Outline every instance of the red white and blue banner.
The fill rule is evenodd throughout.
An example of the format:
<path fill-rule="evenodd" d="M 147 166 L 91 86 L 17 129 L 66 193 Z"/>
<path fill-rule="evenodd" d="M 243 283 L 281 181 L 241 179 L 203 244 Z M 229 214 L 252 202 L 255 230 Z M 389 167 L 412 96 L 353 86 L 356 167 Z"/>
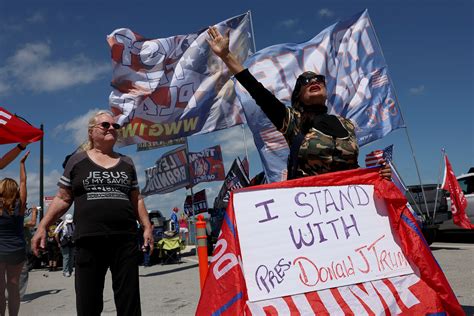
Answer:
<path fill-rule="evenodd" d="M 43 137 L 43 131 L 31 125 L 23 120 L 17 116 L 11 113 L 2 107 L 0 107 L 0 144 L 19 143 L 28 143 L 35 142 L 39 140 Z"/>
<path fill-rule="evenodd" d="M 208 273 L 195 315 L 432 315 L 462 315 L 463 311 L 443 273 L 433 256 L 415 220 L 406 206 L 406 199 L 391 182 L 381 179 L 376 169 L 358 169 L 241 189 L 232 193 L 219 238 L 215 247 Z"/>
<path fill-rule="evenodd" d="M 297 77 L 305 71 L 312 71 L 326 76 L 326 80 L 329 112 L 351 119 L 355 125 L 358 142 L 361 146 L 383 137 L 393 130 L 404 127 L 404 124 L 389 75 L 388 69 L 367 10 L 349 19 L 330 26 L 309 41 L 299 44 L 279 44 L 260 50 L 246 60 L 244 66 L 268 89 L 274 93 L 276 97 L 288 106 L 291 106 L 291 96 Z M 238 83 L 236 90 L 243 107 L 266 173 L 269 182 L 286 180 L 287 160 L 289 149 L 282 135 L 278 133 L 273 125 L 242 86 Z"/>
<path fill-rule="evenodd" d="M 112 86 L 113 90 L 109 98 L 110 107 L 120 124 L 124 126 L 120 131 L 119 146 L 124 146 L 136 143 L 158 141 L 166 141 L 195 134 L 206 133 L 244 123 L 245 120 L 242 109 L 235 95 L 234 82 L 229 80 L 231 75 L 221 60 L 212 53 L 206 41 L 208 36 L 205 28 L 194 33 L 157 39 L 148 39 L 125 27 L 112 32 L 107 38 L 111 51 L 113 66 Z M 230 47 L 240 61 L 244 61 L 253 50 L 253 44 L 250 19 L 250 14 L 246 13 L 221 22 L 216 25 L 221 33 L 231 30 Z"/>
<path fill-rule="evenodd" d="M 180 146 L 164 154 L 158 159 L 153 167 L 145 169 L 146 183 L 141 193 L 142 195 L 146 196 L 154 194 L 162 194 L 172 192 L 178 189 L 188 186 L 190 183 L 189 171 L 187 167 L 186 146 Z"/>
<path fill-rule="evenodd" d="M 204 182 L 220 181 L 225 179 L 225 173 L 221 149 L 222 148 L 218 145 L 208 148 L 206 148 L 199 152 L 189 152 L 188 154 L 190 171 L 191 177 L 191 182 L 193 186 L 199 183 Z"/>

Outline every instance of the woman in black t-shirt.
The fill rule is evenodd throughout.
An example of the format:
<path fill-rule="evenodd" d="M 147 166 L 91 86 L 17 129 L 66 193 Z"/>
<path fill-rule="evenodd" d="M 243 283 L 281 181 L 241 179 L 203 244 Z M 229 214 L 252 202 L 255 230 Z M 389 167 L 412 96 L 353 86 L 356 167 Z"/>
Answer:
<path fill-rule="evenodd" d="M 118 315 L 141 315 L 138 278 L 138 257 L 139 251 L 136 241 L 137 219 L 143 227 L 144 246 L 153 247 L 152 227 L 143 200 L 140 195 L 135 168 L 131 158 L 112 151 L 117 138 L 117 130 L 121 127 L 115 121 L 111 113 L 106 111 L 100 111 L 90 118 L 88 128 L 89 142 L 83 147 L 83 151 L 73 154 L 67 162 L 64 172 L 58 183 L 59 189 L 37 231 L 32 241 L 32 249 L 37 255 L 39 248 L 44 248 L 46 227 L 65 213 L 74 201 L 75 206 L 74 217 L 75 226 L 74 237 L 76 250 L 75 265 L 76 306 L 78 315 L 100 315 L 103 308 L 103 294 L 104 280 L 107 270 L 111 270 L 115 301 Z"/>

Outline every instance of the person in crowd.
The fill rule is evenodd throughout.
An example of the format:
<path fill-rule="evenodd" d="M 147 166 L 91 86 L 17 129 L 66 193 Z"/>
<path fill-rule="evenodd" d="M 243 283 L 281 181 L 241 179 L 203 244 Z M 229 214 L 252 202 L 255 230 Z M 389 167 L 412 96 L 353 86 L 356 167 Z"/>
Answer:
<path fill-rule="evenodd" d="M 72 214 L 66 214 L 65 218 L 57 227 L 55 231 L 55 235 L 56 241 L 61 250 L 63 261 L 63 277 L 69 277 L 72 275 L 74 263 L 74 245 L 73 236 L 75 227 Z"/>
<path fill-rule="evenodd" d="M 229 51 L 229 32 L 223 36 L 215 27 L 209 27 L 208 32 L 209 37 L 208 42 L 212 50 L 226 65 L 230 71 L 248 92 L 279 131 L 282 132 L 290 148 L 290 155 L 288 161 L 288 179 L 296 178 L 358 168 L 358 156 L 359 150 L 355 133 L 355 126 L 350 120 L 337 115 L 330 115 L 326 106 L 327 94 L 325 76 L 309 71 L 302 73 L 297 79 L 291 98 L 292 107 L 287 107 L 268 90 L 246 69 L 242 65 L 233 53 Z M 379 172 L 384 179 L 391 179 L 390 165 L 384 165 Z"/>
<path fill-rule="evenodd" d="M 178 215 L 179 209 L 176 207 L 174 207 L 171 214 L 170 218 L 173 226 L 172 225 L 172 229 L 177 235 L 179 232 L 179 226 Z"/>
<path fill-rule="evenodd" d="M 0 159 L 0 169 L 4 169 L 7 166 L 24 150 L 25 150 L 28 143 L 19 143 L 8 152 L 2 157 Z"/>
<path fill-rule="evenodd" d="M 56 240 L 56 234 L 55 232 L 57 227 L 59 223 L 55 222 L 54 224 L 50 225 L 49 226 L 47 231 L 46 244 L 46 252 L 48 260 L 48 271 L 52 272 L 57 270 L 57 267 L 60 254 L 60 249 Z"/>
<path fill-rule="evenodd" d="M 88 142 L 67 161 L 64 172 L 58 183 L 59 189 L 45 216 L 38 226 L 37 232 L 32 240 L 32 249 L 36 255 L 45 245 L 46 228 L 54 221 L 66 213 L 73 202 L 75 206 L 74 214 L 75 270 L 76 307 L 78 316 L 85 315 L 89 316 L 100 315 L 103 309 L 103 291 L 106 272 L 110 268 L 117 315 L 141 315 L 138 267 L 139 250 L 136 240 L 137 227 L 136 220 L 138 220 L 143 228 L 144 245 L 152 249 L 153 245 L 152 229 L 143 199 L 140 195 L 135 167 L 131 159 L 114 151 L 114 146 L 117 140 L 119 125 L 109 111 L 99 111 L 90 118 L 88 126 Z"/>
<path fill-rule="evenodd" d="M 0 283 L 0 315 L 5 315 L 6 307 L 6 303 L 5 288 L 8 293 L 8 315 L 13 316 L 18 315 L 20 304 L 19 279 L 22 268 L 26 260 L 26 249 L 25 240 L 23 234 L 24 216 L 26 207 L 27 191 L 27 179 L 25 162 L 30 152 L 27 152 L 20 161 L 20 179 L 19 184 L 13 179 L 9 178 L 5 178 L 0 181 Z"/>
<path fill-rule="evenodd" d="M 23 228 L 25 242 L 26 246 L 26 260 L 22 268 L 20 276 L 20 299 L 23 299 L 24 295 L 25 295 L 28 283 L 29 275 L 29 269 L 30 269 L 29 265 L 28 258 L 30 258 L 31 252 L 31 237 L 32 239 L 31 229 L 36 228 L 37 218 L 37 214 L 41 207 L 39 206 L 34 206 L 29 209 L 30 218 L 28 222 L 24 222 L 24 230 Z"/>
<path fill-rule="evenodd" d="M 179 220 L 179 231 L 181 240 L 185 240 L 185 244 L 188 244 L 189 242 L 189 234 L 188 223 L 188 219 L 184 212 L 183 212 L 180 217 Z"/>

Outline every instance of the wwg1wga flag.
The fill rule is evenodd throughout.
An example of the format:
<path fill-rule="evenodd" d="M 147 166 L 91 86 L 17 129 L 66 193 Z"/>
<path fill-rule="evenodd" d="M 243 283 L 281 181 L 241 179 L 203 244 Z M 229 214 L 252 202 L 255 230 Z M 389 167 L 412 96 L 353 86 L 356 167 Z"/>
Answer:
<path fill-rule="evenodd" d="M 297 44 L 279 44 L 261 50 L 250 57 L 245 63 L 251 73 L 281 101 L 290 106 L 291 94 L 297 78 L 303 71 L 312 71 L 326 76 L 329 112 L 351 119 L 356 126 L 356 133 L 359 145 L 361 146 L 383 137 L 391 131 L 404 126 L 393 88 L 389 78 L 388 69 L 367 11 L 366 10 L 350 19 L 337 23 L 327 28 L 308 42 Z M 235 88 L 243 106 L 249 127 L 252 131 L 269 182 L 280 181 L 286 179 L 287 159 L 289 150 L 283 137 L 275 128 L 249 95 L 239 84 Z"/>
<path fill-rule="evenodd" d="M 463 228 L 468 229 L 474 229 L 474 225 L 470 221 L 465 212 L 467 205 L 467 201 L 461 188 L 457 180 L 451 165 L 446 154 L 444 155 L 445 162 L 445 166 L 444 179 L 441 188 L 450 192 L 451 206 L 451 210 L 453 218 L 453 222 L 457 225 Z"/>
<path fill-rule="evenodd" d="M 247 291 L 242 269 L 241 252 L 233 205 L 233 194 L 231 194 L 228 208 L 224 218 L 220 235 L 216 245 L 197 309 L 196 315 L 332 315 L 464 315 L 463 311 L 447 280 L 432 254 L 422 235 L 421 231 L 411 213 L 406 207 L 406 198 L 388 181 L 381 181 L 377 171 L 373 169 L 356 169 L 258 186 L 250 189 L 266 190 L 284 188 L 353 185 L 373 185 L 375 194 L 385 201 L 392 231 L 398 238 L 400 247 L 416 273 L 328 289 L 252 302 L 248 301 Z M 286 276 L 283 267 L 278 265 L 267 269 L 267 280 L 274 286 L 279 286 L 278 279 Z M 388 255 L 379 263 L 387 268 L 390 260 Z M 319 274 L 328 276 L 329 272 L 321 268 Z M 264 238 L 264 236 L 255 236 L 255 238 Z"/>
<path fill-rule="evenodd" d="M 195 134 L 205 133 L 245 123 L 241 107 L 235 97 L 234 84 L 223 64 L 211 51 L 206 41 L 207 35 L 206 29 L 190 34 L 158 39 L 147 39 L 128 29 L 122 28 L 114 31 L 107 38 L 111 51 L 113 66 L 113 75 L 111 85 L 114 89 L 110 95 L 109 102 L 112 111 L 122 126 L 118 143 L 120 147 L 136 143 L 159 141 L 166 141 Z M 231 28 L 230 47 L 240 61 L 245 60 L 252 49 L 252 43 L 249 13 L 220 22 L 216 26 L 222 34 Z"/>

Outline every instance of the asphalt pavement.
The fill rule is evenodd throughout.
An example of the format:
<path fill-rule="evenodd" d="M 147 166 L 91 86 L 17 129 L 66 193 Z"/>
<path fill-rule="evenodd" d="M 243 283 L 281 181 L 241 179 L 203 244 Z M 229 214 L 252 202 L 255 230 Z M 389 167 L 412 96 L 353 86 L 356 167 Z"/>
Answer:
<path fill-rule="evenodd" d="M 180 264 L 156 265 L 149 267 L 140 267 L 140 286 L 143 315 L 194 315 L 200 295 L 198 263 L 194 248 L 187 246 Z M 65 278 L 60 271 L 56 272 L 48 272 L 44 270 L 32 270 L 30 274 L 30 280 L 26 294 L 20 308 L 20 315 L 45 315 L 49 316 L 62 315 L 75 315 L 74 278 Z M 431 247 L 433 253 L 448 279 L 460 303 L 468 315 L 474 315 L 474 243 L 435 242 Z M 104 294 L 104 308 L 103 315 L 116 315 L 111 284 L 110 274 L 106 279 Z M 464 237 L 455 237 L 455 241 L 462 241 L 469 240 Z"/>

